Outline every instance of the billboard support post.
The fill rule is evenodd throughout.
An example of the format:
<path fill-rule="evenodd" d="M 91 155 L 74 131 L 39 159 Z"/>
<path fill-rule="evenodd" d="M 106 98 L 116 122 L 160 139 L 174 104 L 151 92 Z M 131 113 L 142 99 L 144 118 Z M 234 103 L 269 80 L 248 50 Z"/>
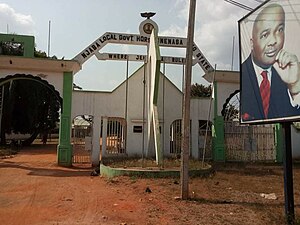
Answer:
<path fill-rule="evenodd" d="M 276 146 L 276 162 L 278 163 L 282 163 L 283 161 L 283 141 L 284 143 L 283 137 L 283 133 L 282 135 L 283 131 L 282 124 L 278 123 L 276 124 L 275 125 L 275 134 L 276 142 L 275 140 Z"/>
<path fill-rule="evenodd" d="M 283 157 L 284 177 L 284 185 L 285 205 L 285 211 L 286 219 L 288 224 L 294 224 L 295 217 L 294 212 L 294 204 L 293 183 L 293 170 L 292 159 L 291 132 L 291 123 L 289 122 L 284 122 L 282 123 L 284 134 L 284 152 Z"/>

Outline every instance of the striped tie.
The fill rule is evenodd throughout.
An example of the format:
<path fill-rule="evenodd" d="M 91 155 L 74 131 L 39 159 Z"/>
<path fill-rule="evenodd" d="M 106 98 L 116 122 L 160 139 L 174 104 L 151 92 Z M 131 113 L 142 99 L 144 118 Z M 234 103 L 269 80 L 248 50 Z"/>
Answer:
<path fill-rule="evenodd" d="M 261 74 L 263 78 L 263 79 L 260 85 L 260 90 L 262 101 L 264 112 L 265 118 L 267 118 L 268 114 L 269 107 L 270 93 L 270 83 L 267 76 L 268 72 L 267 71 L 263 71 Z"/>

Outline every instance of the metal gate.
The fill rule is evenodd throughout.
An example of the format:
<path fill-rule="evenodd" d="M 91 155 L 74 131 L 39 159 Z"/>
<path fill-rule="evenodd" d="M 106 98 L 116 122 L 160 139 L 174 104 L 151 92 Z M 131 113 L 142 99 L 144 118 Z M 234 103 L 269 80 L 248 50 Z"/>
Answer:
<path fill-rule="evenodd" d="M 75 164 L 91 164 L 92 139 L 93 123 L 93 118 L 92 116 L 88 116 L 82 115 L 83 116 L 78 116 L 73 120 L 72 133 L 72 140 L 73 148 L 72 163 Z"/>
<path fill-rule="evenodd" d="M 198 140 L 199 158 L 203 159 L 203 153 L 204 155 L 204 159 L 212 159 L 212 129 L 211 131 L 212 123 L 210 122 L 208 122 L 204 120 L 199 120 L 199 129 Z"/>
<path fill-rule="evenodd" d="M 270 124 L 264 125 L 240 125 L 239 120 L 240 91 L 236 90 L 230 95 L 223 106 L 222 113 L 224 120 L 224 132 L 225 156 L 226 161 L 274 161 L 276 158 L 275 131 L 275 126 Z"/>
<path fill-rule="evenodd" d="M 226 121 L 224 124 L 225 148 L 226 160 L 229 161 L 272 161 L 276 159 L 275 133 L 274 125 L 240 125 L 238 121 Z"/>
<path fill-rule="evenodd" d="M 124 118 L 116 117 L 108 117 L 107 126 L 106 150 L 106 155 L 113 155 L 126 154 L 126 147 L 127 127 L 126 121 Z M 101 136 L 101 141 L 102 139 L 102 134 Z M 103 127 L 103 122 L 102 125 Z M 102 143 L 101 146 L 102 148 Z"/>
<path fill-rule="evenodd" d="M 170 153 L 176 155 L 181 154 L 181 148 L 182 130 L 182 121 L 183 120 L 179 119 L 174 121 L 173 122 L 170 126 Z"/>

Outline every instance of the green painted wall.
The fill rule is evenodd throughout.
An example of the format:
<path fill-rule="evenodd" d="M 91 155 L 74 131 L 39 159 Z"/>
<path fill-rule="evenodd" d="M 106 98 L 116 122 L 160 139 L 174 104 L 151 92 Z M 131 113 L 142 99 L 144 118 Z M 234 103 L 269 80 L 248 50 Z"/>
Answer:
<path fill-rule="evenodd" d="M 23 57 L 32 58 L 34 57 L 34 49 L 35 45 L 34 36 L 19 35 L 11 34 L 6 34 L 0 33 L 0 42 L 11 42 L 22 43 L 24 47 L 24 53 Z"/>
<path fill-rule="evenodd" d="M 71 116 L 72 98 L 73 80 L 73 76 L 72 72 L 64 72 L 63 83 L 63 103 L 61 116 L 60 121 L 59 142 L 57 153 L 58 161 L 58 165 L 63 166 L 71 166 L 72 164 L 72 155 L 71 134 Z"/>

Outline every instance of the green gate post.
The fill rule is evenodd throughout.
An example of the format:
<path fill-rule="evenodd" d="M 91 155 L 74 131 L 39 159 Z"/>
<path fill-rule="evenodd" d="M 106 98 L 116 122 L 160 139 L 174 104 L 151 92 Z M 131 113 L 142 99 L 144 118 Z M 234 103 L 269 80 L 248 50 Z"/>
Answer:
<path fill-rule="evenodd" d="M 214 121 L 212 133 L 213 141 L 213 160 L 216 162 L 225 162 L 225 149 L 224 140 L 225 142 L 224 135 L 224 120 L 223 116 L 218 116 L 218 106 L 217 95 L 218 97 L 217 88 L 217 82 L 214 82 Z"/>
<path fill-rule="evenodd" d="M 71 166 L 72 164 L 72 146 L 70 141 L 71 133 L 71 112 L 72 100 L 73 80 L 73 76 L 72 72 L 64 72 L 63 79 L 63 102 L 62 111 L 60 119 L 59 141 L 58 150 L 57 148 L 58 165 L 63 166 Z"/>
<path fill-rule="evenodd" d="M 283 140 L 282 125 L 280 124 L 275 124 L 275 139 L 276 155 L 276 162 L 281 163 L 283 162 Z"/>
<path fill-rule="evenodd" d="M 223 116 L 218 116 L 214 118 L 213 136 L 213 160 L 216 162 L 225 162 L 225 158 L 224 135 L 224 121 Z"/>

